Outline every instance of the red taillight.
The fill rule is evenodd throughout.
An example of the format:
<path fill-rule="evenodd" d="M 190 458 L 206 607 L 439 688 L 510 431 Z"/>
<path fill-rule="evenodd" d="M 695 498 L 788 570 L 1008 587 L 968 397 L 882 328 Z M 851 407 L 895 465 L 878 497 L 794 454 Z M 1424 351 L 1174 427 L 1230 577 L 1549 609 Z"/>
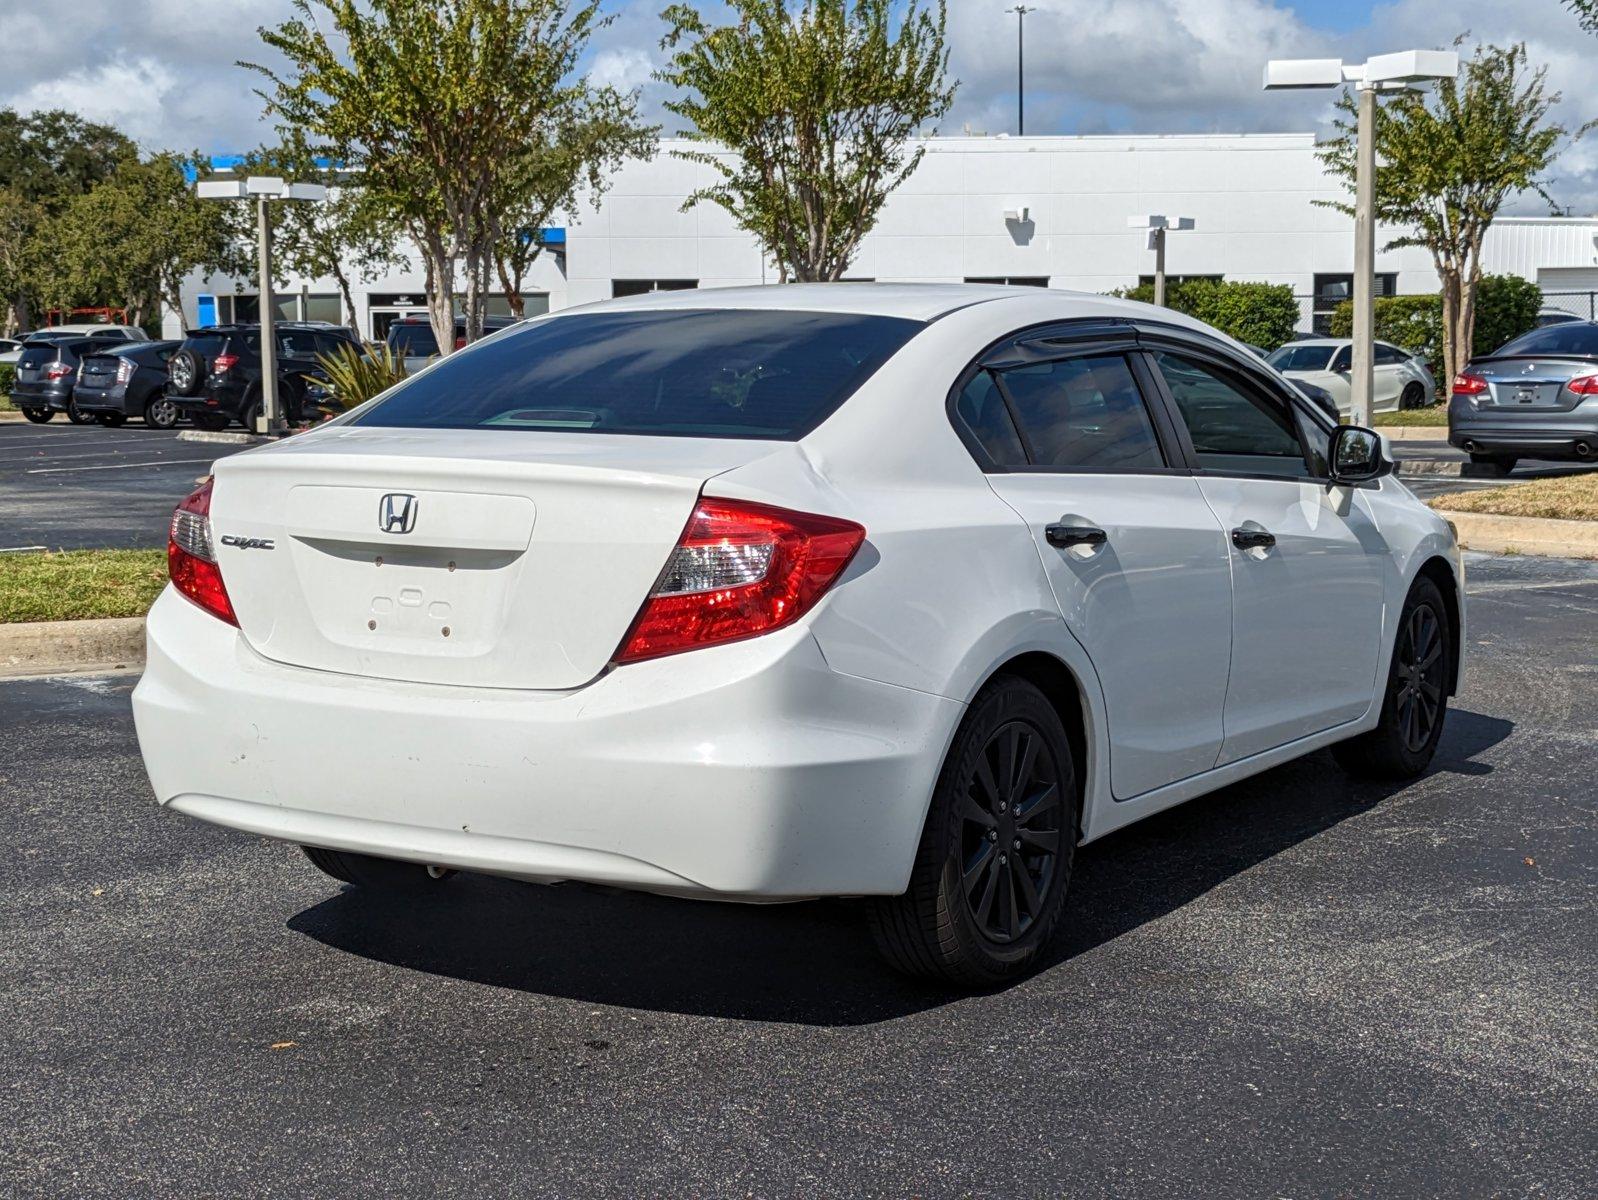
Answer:
<path fill-rule="evenodd" d="M 1573 379 L 1567 385 L 1568 391 L 1580 395 L 1598 395 L 1598 375 L 1590 375 Z"/>
<path fill-rule="evenodd" d="M 118 361 L 116 372 L 116 379 L 118 384 L 126 384 L 132 380 L 135 369 L 135 364 L 127 358 L 123 358 Z"/>
<path fill-rule="evenodd" d="M 465 335 L 457 336 L 454 342 L 454 349 L 458 351 L 465 348 L 467 344 Z"/>
<path fill-rule="evenodd" d="M 1452 395 L 1473 396 L 1481 394 L 1487 391 L 1489 386 L 1486 380 L 1476 375 L 1467 372 L 1463 372 L 1455 376 L 1452 386 Z"/>
<path fill-rule="evenodd" d="M 790 624 L 811 608 L 837 579 L 865 539 L 865 528 L 853 522 L 754 503 L 702 498 L 616 656 L 616 663 L 627 663 L 759 635 Z"/>
<path fill-rule="evenodd" d="M 213 362 L 212 371 L 216 374 L 226 374 L 238 361 L 238 355 L 231 353 L 224 353 L 216 356 Z"/>
<path fill-rule="evenodd" d="M 184 596 L 206 611 L 224 621 L 237 626 L 238 622 L 214 555 L 209 518 L 213 480 L 209 477 L 175 509 L 170 526 L 168 550 L 169 576 L 176 587 Z"/>
<path fill-rule="evenodd" d="M 56 362 L 48 365 L 43 372 L 46 380 L 55 380 L 71 376 L 74 368 L 67 364 Z"/>

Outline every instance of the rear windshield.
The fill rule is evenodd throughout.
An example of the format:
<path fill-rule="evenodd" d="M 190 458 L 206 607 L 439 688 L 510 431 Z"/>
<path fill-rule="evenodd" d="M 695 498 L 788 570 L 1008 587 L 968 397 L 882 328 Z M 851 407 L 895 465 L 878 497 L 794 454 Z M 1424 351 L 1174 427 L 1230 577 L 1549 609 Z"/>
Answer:
<path fill-rule="evenodd" d="M 1335 347 L 1323 345 L 1295 345 L 1289 344 L 1281 347 L 1268 356 L 1267 362 L 1280 371 L 1326 371 Z"/>
<path fill-rule="evenodd" d="M 390 427 L 555 430 L 644 435 L 795 440 L 819 424 L 922 327 L 921 322 L 881 316 L 787 311 L 723 309 L 573 314 L 500 335 L 417 376 L 358 417 L 355 424 Z"/>
<path fill-rule="evenodd" d="M 226 343 L 225 335 L 200 335 L 188 337 L 184 345 L 198 355 L 209 358 L 221 353 Z"/>
<path fill-rule="evenodd" d="M 1493 353 L 1497 355 L 1598 355 L 1598 325 L 1590 322 L 1560 324 L 1536 329 L 1510 341 Z"/>
<path fill-rule="evenodd" d="M 437 341 L 429 324 L 396 324 L 390 326 L 387 339 L 389 345 L 402 357 L 429 357 L 438 352 Z"/>

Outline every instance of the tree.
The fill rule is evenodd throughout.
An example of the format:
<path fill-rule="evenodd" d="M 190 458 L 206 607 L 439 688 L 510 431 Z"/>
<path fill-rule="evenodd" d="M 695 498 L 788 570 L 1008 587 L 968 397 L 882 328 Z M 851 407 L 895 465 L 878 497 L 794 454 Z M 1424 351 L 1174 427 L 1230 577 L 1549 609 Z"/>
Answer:
<path fill-rule="evenodd" d="M 10 109 L 0 110 L 0 296 L 6 304 L 2 324 L 6 334 L 31 326 L 38 299 L 34 270 L 41 258 L 40 233 L 43 225 L 69 203 L 114 174 L 123 162 L 136 158 L 136 148 L 130 140 L 111 127 L 83 121 L 74 114 L 58 110 L 23 116 Z"/>
<path fill-rule="evenodd" d="M 495 247 L 505 233 L 496 215 L 523 211 L 536 199 L 529 190 L 545 177 L 533 164 L 566 126 L 592 105 L 602 105 L 634 136 L 637 130 L 636 100 L 572 75 L 593 33 L 607 22 L 592 0 L 293 0 L 297 16 L 260 36 L 290 64 L 283 74 L 247 63 L 272 85 L 261 93 L 270 111 L 361 173 L 363 185 L 387 217 L 403 225 L 418 243 L 429 280 L 429 312 L 434 335 L 445 354 L 454 347 L 454 299 L 459 258 L 464 281 L 467 339 L 482 333 L 484 279 Z M 590 145 L 588 153 L 603 162 L 604 148 Z"/>
<path fill-rule="evenodd" d="M 875 222 L 888 195 L 917 167 L 925 150 L 907 145 L 914 132 L 948 112 L 957 84 L 946 83 L 945 4 L 930 10 L 911 0 L 730 0 L 735 23 L 715 26 L 689 4 L 672 4 L 662 15 L 670 27 L 662 45 L 673 53 L 657 77 L 685 92 L 665 107 L 693 124 L 687 136 L 708 148 L 679 152 L 684 158 L 713 168 L 720 180 L 693 192 L 683 209 L 704 200 L 721 206 L 775 258 L 781 280 L 838 280 Z M 892 29 L 894 9 L 903 9 L 896 36 Z"/>
<path fill-rule="evenodd" d="M 245 156 L 238 173 L 277 175 L 291 182 L 317 183 L 329 189 L 326 203 L 293 202 L 273 206 L 274 232 L 274 264 L 282 273 L 311 278 L 332 278 L 339 290 L 346 321 L 353 329 L 357 320 L 353 288 L 355 277 L 367 282 L 390 270 L 408 268 L 409 261 L 399 248 L 404 229 L 359 179 L 340 169 L 331 153 L 311 148 L 300 131 L 292 130 L 279 146 L 259 149 Z"/>
<path fill-rule="evenodd" d="M 1443 368 L 1449 379 L 1471 358 L 1477 287 L 1481 277 L 1481 246 L 1491 222 L 1509 195 L 1529 191 L 1549 199 L 1539 179 L 1559 151 L 1568 131 L 1546 119 L 1560 96 L 1545 89 L 1545 69 L 1531 70 L 1523 43 L 1506 48 L 1482 45 L 1462 64 L 1459 78 L 1440 81 L 1432 97 L 1406 92 L 1378 107 L 1375 128 L 1379 163 L 1375 184 L 1377 221 L 1403 231 L 1387 247 L 1423 246 L 1430 252 L 1441 283 L 1443 311 Z M 1338 136 L 1320 148 L 1323 163 L 1352 190 L 1355 177 L 1355 97 L 1346 93 L 1339 101 Z M 1351 206 L 1339 202 L 1333 206 L 1351 214 Z"/>
<path fill-rule="evenodd" d="M 66 308 L 79 304 L 113 301 L 128 310 L 130 323 L 141 324 L 156 317 L 162 303 L 182 315 L 182 282 L 193 270 L 243 272 L 246 261 L 223 206 L 198 199 L 185 170 L 192 162 L 172 153 L 159 153 L 144 161 L 125 161 L 112 176 L 72 200 L 45 224 L 38 240 L 40 256 L 34 269 L 39 289 L 51 303 Z"/>
<path fill-rule="evenodd" d="M 1598 0 L 1565 0 L 1565 5 L 1578 16 L 1584 28 L 1593 33 L 1598 33 Z"/>

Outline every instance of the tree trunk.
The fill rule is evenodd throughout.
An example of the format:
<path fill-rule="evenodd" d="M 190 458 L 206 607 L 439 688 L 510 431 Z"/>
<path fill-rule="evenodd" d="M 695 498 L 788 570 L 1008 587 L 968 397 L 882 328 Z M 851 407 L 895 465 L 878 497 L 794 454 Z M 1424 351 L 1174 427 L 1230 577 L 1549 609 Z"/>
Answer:
<path fill-rule="evenodd" d="M 466 263 L 466 287 L 463 306 L 464 310 L 464 342 L 469 345 L 482 337 L 484 297 L 483 280 L 486 263 L 485 249 L 479 240 L 468 247 Z"/>
<path fill-rule="evenodd" d="M 525 316 L 525 301 L 521 291 L 522 274 L 519 270 L 513 274 L 506 264 L 504 257 L 496 253 L 494 259 L 498 277 L 512 315 L 519 320 Z"/>
<path fill-rule="evenodd" d="M 347 320 L 346 325 L 359 340 L 364 340 L 357 323 L 357 311 L 350 283 L 345 272 L 341 269 L 336 267 L 333 274 L 341 295 Z"/>
<path fill-rule="evenodd" d="M 453 259 L 441 236 L 435 230 L 426 230 L 418 241 L 423 255 L 427 280 L 427 300 L 430 323 L 440 355 L 445 356 L 453 352 L 455 323 L 453 310 L 454 280 Z"/>
<path fill-rule="evenodd" d="M 1467 360 L 1460 357 L 1462 343 L 1459 335 L 1462 304 L 1462 282 L 1458 271 L 1450 265 L 1439 270 L 1442 300 L 1443 366 L 1443 385 L 1448 388 Z"/>

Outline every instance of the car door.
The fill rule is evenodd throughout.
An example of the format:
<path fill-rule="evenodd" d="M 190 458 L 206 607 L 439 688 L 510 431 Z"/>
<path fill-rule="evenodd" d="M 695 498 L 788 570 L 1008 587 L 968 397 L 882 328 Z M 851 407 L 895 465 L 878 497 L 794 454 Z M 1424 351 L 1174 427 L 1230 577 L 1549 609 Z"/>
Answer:
<path fill-rule="evenodd" d="M 1402 350 L 1388 344 L 1376 343 L 1374 349 L 1373 411 L 1396 411 L 1399 407 L 1402 390 L 1411 377 L 1404 367 L 1409 358 Z"/>
<path fill-rule="evenodd" d="M 1106 703 L 1112 792 L 1120 799 L 1132 797 L 1213 768 L 1220 749 L 1230 647 L 1231 608 L 1228 552 L 1223 533 L 1191 472 L 1172 465 L 1175 435 L 1162 411 L 1150 407 L 1146 394 L 1150 383 L 1129 331 L 1120 329 L 1063 352 L 1044 340 L 1003 349 L 972 374 L 957 397 L 956 414 L 996 493 L 1026 520 L 1065 622 L 1092 660 Z"/>
<path fill-rule="evenodd" d="M 1149 362 L 1159 379 L 1203 495 L 1228 536 L 1233 600 L 1230 677 L 1225 704 L 1225 734 L 1220 763 L 1233 762 L 1356 719 L 1372 702 L 1384 601 L 1383 578 L 1388 549 L 1357 487 L 1330 487 L 1325 477 L 1324 450 L 1307 448 L 1291 398 L 1215 343 L 1193 342 L 1149 347 Z"/>

